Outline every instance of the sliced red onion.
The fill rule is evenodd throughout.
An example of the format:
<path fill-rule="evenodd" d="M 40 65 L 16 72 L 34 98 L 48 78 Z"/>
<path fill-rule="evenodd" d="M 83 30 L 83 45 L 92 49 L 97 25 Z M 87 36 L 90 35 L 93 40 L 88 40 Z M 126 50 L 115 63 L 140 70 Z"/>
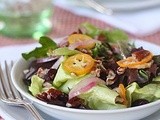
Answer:
<path fill-rule="evenodd" d="M 99 78 L 97 77 L 92 76 L 92 77 L 87 78 L 81 81 L 72 88 L 74 89 L 71 89 L 70 93 L 69 91 L 69 99 L 73 98 L 74 97 L 79 95 L 88 91 L 92 88 L 98 84 L 105 84 L 105 82 Z"/>
<path fill-rule="evenodd" d="M 62 55 L 53 65 L 51 68 L 54 69 L 58 69 L 59 65 L 63 62 L 64 58 Z"/>
<path fill-rule="evenodd" d="M 68 41 L 67 40 L 68 36 L 63 37 L 58 39 L 55 39 L 55 42 L 59 45 L 57 46 L 61 46 L 60 47 L 68 45 Z"/>
<path fill-rule="evenodd" d="M 42 63 L 49 62 L 55 60 L 59 58 L 58 56 L 50 56 L 52 57 L 41 58 L 37 59 L 37 63 Z"/>
<path fill-rule="evenodd" d="M 89 44 L 96 43 L 98 41 L 94 39 L 91 40 L 86 40 L 85 42 L 83 41 L 78 41 L 74 43 L 69 46 L 69 49 L 73 50 L 78 47 L 80 46 L 84 46 Z"/>
<path fill-rule="evenodd" d="M 67 47 L 71 50 L 73 50 L 82 45 L 83 43 L 81 40 L 80 42 L 76 42 L 68 46 L 70 47 Z"/>

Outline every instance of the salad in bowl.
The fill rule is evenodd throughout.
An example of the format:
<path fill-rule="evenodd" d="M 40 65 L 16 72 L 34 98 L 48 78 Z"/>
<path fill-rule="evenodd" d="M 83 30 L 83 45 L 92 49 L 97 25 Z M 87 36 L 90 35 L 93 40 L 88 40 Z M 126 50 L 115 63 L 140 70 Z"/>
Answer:
<path fill-rule="evenodd" d="M 29 52 L 22 53 L 22 56 L 29 64 L 25 70 L 23 70 L 23 82 L 29 94 L 35 98 L 50 106 L 57 106 L 69 110 L 94 111 L 108 110 L 106 111 L 119 110 L 125 110 L 142 106 L 144 106 L 160 99 L 160 55 L 155 55 L 149 50 L 134 45 L 134 41 L 129 40 L 128 36 L 123 31 L 116 29 L 100 29 L 88 23 L 83 23 L 77 31 L 65 37 L 55 41 L 48 37 L 44 36 L 40 38 L 39 42 L 41 46 L 34 49 Z"/>

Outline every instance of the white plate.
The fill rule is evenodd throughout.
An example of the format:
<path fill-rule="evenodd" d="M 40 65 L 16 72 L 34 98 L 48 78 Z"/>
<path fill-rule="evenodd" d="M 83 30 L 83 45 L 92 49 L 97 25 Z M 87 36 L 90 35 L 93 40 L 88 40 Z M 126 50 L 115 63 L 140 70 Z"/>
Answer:
<path fill-rule="evenodd" d="M 7 120 L 33 120 L 33 118 L 25 109 L 18 107 L 14 107 L 8 106 L 0 101 L 0 116 L 1 116 Z M 34 48 L 38 45 L 36 44 L 32 44 L 30 45 L 26 45 L 16 46 L 6 47 L 0 48 L 0 55 L 1 55 L 0 59 L 0 63 L 3 63 L 4 60 L 10 61 L 11 60 L 15 60 L 20 57 L 22 52 L 25 52 Z M 160 46 L 155 45 L 147 42 L 141 41 L 137 41 L 136 44 L 136 46 L 142 46 L 146 49 L 152 50 L 151 51 L 155 54 L 159 54 Z M 143 120 L 158 120 L 160 117 L 160 111 L 159 111 L 155 113 L 146 118 L 142 119 Z M 42 112 L 39 113 L 44 117 L 45 120 L 58 120 L 54 118 L 47 115 Z M 65 120 L 65 119 L 66 118 L 62 119 Z"/>

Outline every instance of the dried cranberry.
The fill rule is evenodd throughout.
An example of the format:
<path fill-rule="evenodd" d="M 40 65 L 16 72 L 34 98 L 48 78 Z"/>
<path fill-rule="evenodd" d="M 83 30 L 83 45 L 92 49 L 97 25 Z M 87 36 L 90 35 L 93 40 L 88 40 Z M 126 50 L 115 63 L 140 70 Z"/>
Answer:
<path fill-rule="evenodd" d="M 47 102 L 48 102 L 47 97 L 47 93 L 45 92 L 42 93 L 37 95 L 36 97 L 41 100 Z"/>
<path fill-rule="evenodd" d="M 71 98 L 73 99 L 68 100 L 67 104 L 65 105 L 68 107 L 74 108 L 85 109 L 89 109 L 89 107 L 84 104 L 84 100 L 80 98 L 76 97 Z"/>
<path fill-rule="evenodd" d="M 36 97 L 41 100 L 47 102 L 48 104 L 52 104 L 61 106 L 65 106 L 68 100 L 68 95 L 58 90 L 52 88 L 47 91 L 37 95 Z"/>

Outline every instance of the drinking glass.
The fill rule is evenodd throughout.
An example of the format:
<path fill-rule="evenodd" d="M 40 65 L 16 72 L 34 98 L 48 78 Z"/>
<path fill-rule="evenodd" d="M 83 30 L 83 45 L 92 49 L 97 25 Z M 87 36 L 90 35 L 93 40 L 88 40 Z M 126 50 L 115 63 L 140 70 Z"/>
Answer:
<path fill-rule="evenodd" d="M 37 38 L 47 33 L 51 30 L 52 27 L 51 20 L 53 9 L 53 7 L 52 0 L 0 0 L 0 34 L 12 37 L 32 37 Z"/>

